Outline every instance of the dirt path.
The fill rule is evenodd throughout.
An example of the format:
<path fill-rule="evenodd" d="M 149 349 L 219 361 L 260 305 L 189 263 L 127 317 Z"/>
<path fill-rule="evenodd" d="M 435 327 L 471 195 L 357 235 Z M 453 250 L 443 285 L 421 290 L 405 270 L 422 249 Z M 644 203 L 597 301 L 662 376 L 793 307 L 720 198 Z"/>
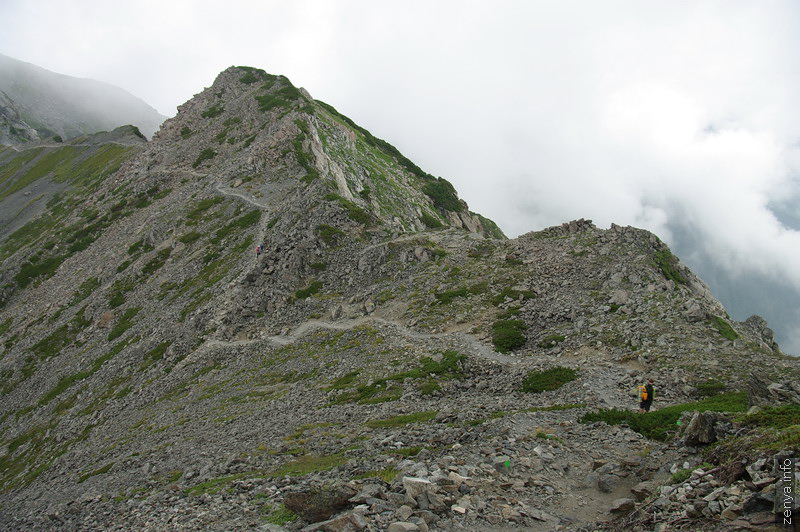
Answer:
<path fill-rule="evenodd" d="M 263 210 L 269 210 L 269 205 L 262 203 L 257 202 L 254 198 L 241 193 L 236 192 L 232 190 L 228 187 L 224 187 L 220 184 L 216 184 L 216 190 L 221 193 L 221 194 L 238 198 L 250 204 Z"/>
<path fill-rule="evenodd" d="M 275 335 L 257 339 L 227 341 L 212 339 L 205 342 L 199 349 L 206 350 L 218 347 L 239 346 L 266 342 L 281 346 L 289 345 L 299 340 L 309 332 L 320 329 L 337 330 L 350 330 L 358 326 L 372 323 L 392 327 L 399 334 L 404 337 L 423 340 L 436 339 L 452 339 L 460 343 L 474 355 L 480 358 L 503 364 L 517 364 L 521 363 L 520 359 L 498 353 L 470 334 L 461 332 L 431 333 L 422 333 L 411 329 L 397 322 L 374 317 L 363 317 L 339 322 L 331 322 L 314 319 L 301 323 L 285 335 Z"/>

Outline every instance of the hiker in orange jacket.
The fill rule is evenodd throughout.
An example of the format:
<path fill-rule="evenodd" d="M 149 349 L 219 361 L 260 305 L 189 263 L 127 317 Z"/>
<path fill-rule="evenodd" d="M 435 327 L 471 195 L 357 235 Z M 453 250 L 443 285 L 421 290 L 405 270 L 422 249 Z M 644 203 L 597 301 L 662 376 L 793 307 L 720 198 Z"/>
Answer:
<path fill-rule="evenodd" d="M 645 385 L 639 386 L 640 400 L 639 414 L 649 412 L 654 398 L 654 379 L 650 378 Z"/>

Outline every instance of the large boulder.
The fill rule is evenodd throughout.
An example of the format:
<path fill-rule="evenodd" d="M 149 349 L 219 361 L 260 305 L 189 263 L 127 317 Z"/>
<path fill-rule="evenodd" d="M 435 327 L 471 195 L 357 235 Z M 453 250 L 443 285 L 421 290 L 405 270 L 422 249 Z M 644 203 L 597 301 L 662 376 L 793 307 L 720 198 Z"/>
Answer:
<path fill-rule="evenodd" d="M 690 419 L 682 424 L 685 428 L 683 431 L 683 440 L 686 445 L 693 446 L 703 446 L 717 441 L 729 430 L 730 424 L 730 420 L 726 415 L 716 412 L 694 412 L 690 414 Z M 689 417 L 685 415 L 684 418 Z"/>

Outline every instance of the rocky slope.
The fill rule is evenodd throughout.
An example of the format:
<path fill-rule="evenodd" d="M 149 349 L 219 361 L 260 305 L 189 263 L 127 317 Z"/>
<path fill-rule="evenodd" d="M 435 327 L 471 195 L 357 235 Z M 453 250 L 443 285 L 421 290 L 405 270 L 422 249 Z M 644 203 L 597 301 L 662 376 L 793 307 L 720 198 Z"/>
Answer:
<path fill-rule="evenodd" d="M 634 386 L 646 375 L 657 379 L 659 406 L 695 399 L 699 385 L 712 380 L 743 389 L 753 366 L 763 368 L 767 379 L 797 375 L 798 363 L 781 354 L 762 319 L 733 324 L 705 285 L 682 264 L 655 235 L 630 227 L 597 228 L 583 219 L 508 241 L 491 221 L 471 212 L 448 182 L 425 173 L 391 146 L 283 78 L 248 67 L 231 67 L 166 121 L 151 142 L 122 142 L 126 132 L 116 132 L 90 153 L 82 143 L 60 147 L 27 146 L 0 151 L 0 201 L 17 201 L 0 237 L 2 304 L 0 312 L 0 529 L 65 530 L 300 530 L 573 530 L 597 527 L 636 503 L 619 502 L 644 480 L 653 494 L 674 467 L 695 466 L 699 458 L 679 445 L 650 440 L 629 428 L 581 422 L 583 414 L 601 407 L 635 408 Z M 562 387 L 536 394 L 523 390 L 530 374 L 555 368 L 572 369 L 576 378 Z M 721 511 L 740 504 L 732 499 L 718 512 L 694 516 L 719 524 Z M 20 202 L 33 196 L 35 209 Z"/>
<path fill-rule="evenodd" d="M 68 139 L 105 130 L 111 130 L 126 124 L 133 124 L 149 137 L 156 131 L 165 118 L 144 102 L 120 88 L 94 80 L 77 78 L 55 73 L 34 65 L 0 54 L 0 144 L 17 144 L 35 140 L 46 140 L 55 136 Z"/>

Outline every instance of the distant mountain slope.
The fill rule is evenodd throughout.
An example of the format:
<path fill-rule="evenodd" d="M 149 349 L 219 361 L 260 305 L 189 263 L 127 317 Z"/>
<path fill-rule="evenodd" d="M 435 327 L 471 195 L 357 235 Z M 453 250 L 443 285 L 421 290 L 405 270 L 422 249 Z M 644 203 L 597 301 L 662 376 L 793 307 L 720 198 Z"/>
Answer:
<path fill-rule="evenodd" d="M 165 118 L 146 103 L 120 88 L 94 80 L 77 78 L 52 72 L 37 66 L 0 54 L 0 131 L 0 143 L 13 144 L 57 135 L 65 139 L 106 130 L 129 124 L 135 125 L 148 137 L 154 133 Z M 35 138 L 31 130 L 36 132 Z"/>

